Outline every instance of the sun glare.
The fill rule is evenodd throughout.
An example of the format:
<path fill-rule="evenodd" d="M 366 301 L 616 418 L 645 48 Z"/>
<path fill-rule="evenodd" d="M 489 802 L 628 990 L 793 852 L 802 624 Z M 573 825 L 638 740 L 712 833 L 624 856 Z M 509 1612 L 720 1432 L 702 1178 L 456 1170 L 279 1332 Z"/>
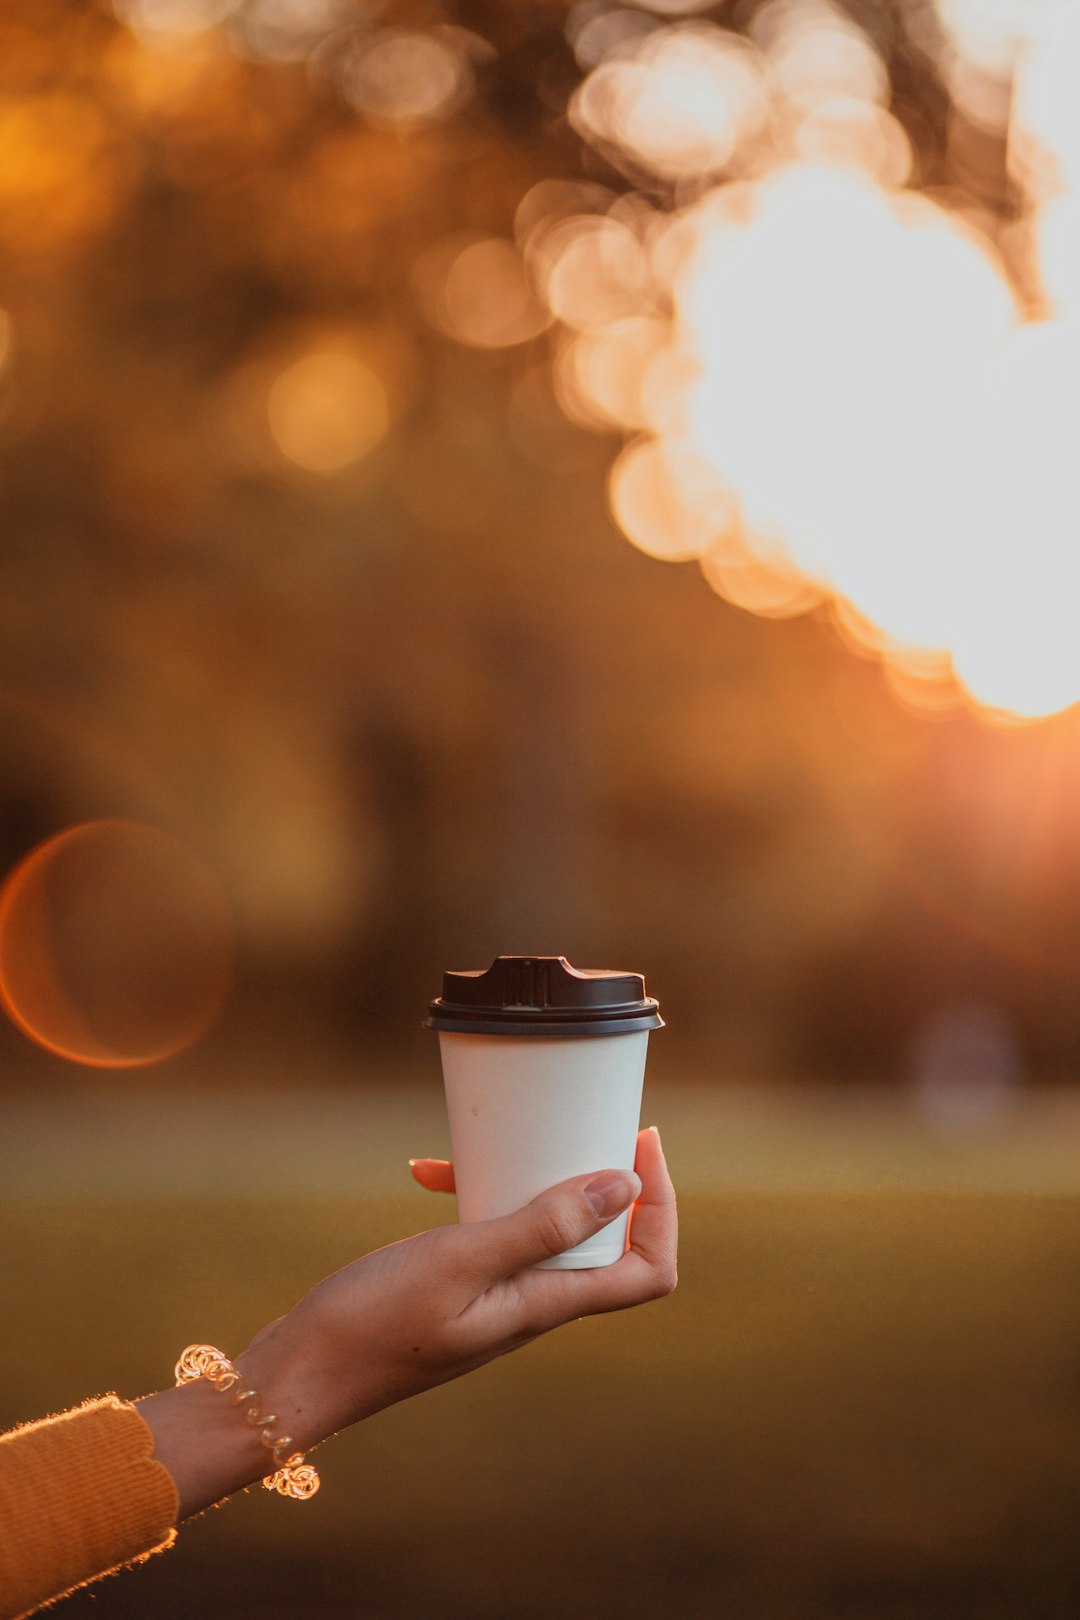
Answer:
<path fill-rule="evenodd" d="M 944 688 L 990 715 L 1034 720 L 1080 703 L 1080 660 L 1068 610 L 1080 579 L 1080 502 L 1071 473 L 1080 355 L 1080 11 L 1074 0 L 919 0 L 885 27 L 885 11 L 827 0 L 773 0 L 733 10 L 695 0 L 584 1 L 566 9 L 565 36 L 581 79 L 570 94 L 554 71 L 543 93 L 589 149 L 581 177 L 539 180 L 520 201 L 511 238 L 484 226 L 439 240 L 416 259 L 410 281 L 424 316 L 444 336 L 479 350 L 523 350 L 510 430 L 555 445 L 550 400 L 576 425 L 625 436 L 607 484 L 611 514 L 630 541 L 652 556 L 698 564 L 714 590 L 743 609 L 772 616 L 824 608 L 849 643 L 885 661 L 906 701 L 940 707 Z M 114 72 L 126 95 L 157 105 L 218 68 L 229 52 L 302 64 L 408 164 L 432 162 L 434 128 L 448 121 L 481 143 L 489 41 L 420 11 L 407 21 L 341 0 L 111 0 L 127 30 Z M 280 358 L 256 390 L 260 445 L 249 453 L 329 478 L 361 463 L 389 432 L 394 378 L 333 343 Z M 61 93 L 47 115 L 18 96 L 4 114 L 11 153 L 0 198 L 41 241 L 82 237 L 103 214 L 98 177 L 111 159 L 99 118 L 73 91 Z M 948 86 L 940 111 L 941 163 L 929 151 L 894 65 L 905 33 Z M 528 345 L 550 332 L 551 379 L 538 389 Z M 416 508 L 424 498 L 412 479 L 405 499 Z M 989 186 L 966 185 L 964 162 Z M 464 492 L 455 517 L 476 509 Z"/>
<path fill-rule="evenodd" d="M 698 561 L 712 587 L 735 604 L 761 614 L 794 614 L 831 601 L 845 637 L 891 666 L 906 700 L 938 708 L 949 685 L 989 714 L 1034 720 L 1080 702 L 1080 647 L 1071 616 L 1080 580 L 1080 500 L 1070 468 L 1080 380 L 1080 115 L 1074 89 L 1080 68 L 1080 10 L 1065 5 L 939 0 L 947 69 L 991 118 L 1001 74 L 1015 76 L 1008 163 L 1025 203 L 1011 236 L 1012 269 L 977 223 L 911 188 L 912 144 L 888 106 L 889 76 L 874 43 L 831 0 L 774 0 L 756 12 L 748 39 L 703 20 L 577 9 L 567 29 L 586 76 L 569 109 L 580 135 L 643 188 L 617 200 L 592 183 L 534 188 L 519 210 L 518 245 L 540 296 L 561 326 L 555 353 L 555 393 L 573 420 L 628 435 L 608 483 L 611 514 L 632 543 L 656 558 Z M 1041 283 L 1032 290 L 1012 270 L 1032 265 Z"/>

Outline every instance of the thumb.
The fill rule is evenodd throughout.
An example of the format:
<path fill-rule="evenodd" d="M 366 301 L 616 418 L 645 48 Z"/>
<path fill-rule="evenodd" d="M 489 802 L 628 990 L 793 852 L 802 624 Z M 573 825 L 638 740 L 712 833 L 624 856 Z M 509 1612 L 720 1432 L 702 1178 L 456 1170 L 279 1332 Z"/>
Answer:
<path fill-rule="evenodd" d="M 607 1170 L 573 1178 L 541 1193 L 522 1209 L 503 1217 L 467 1224 L 458 1230 L 469 1238 L 468 1265 L 487 1282 L 498 1280 L 561 1253 L 593 1236 L 622 1212 L 641 1194 L 641 1181 L 632 1170 Z"/>

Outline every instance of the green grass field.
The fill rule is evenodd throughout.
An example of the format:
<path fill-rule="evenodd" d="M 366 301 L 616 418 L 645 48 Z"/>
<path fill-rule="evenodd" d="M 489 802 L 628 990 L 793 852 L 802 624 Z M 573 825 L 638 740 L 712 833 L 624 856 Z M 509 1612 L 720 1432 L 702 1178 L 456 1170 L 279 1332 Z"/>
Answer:
<path fill-rule="evenodd" d="M 578 1323 L 470 1377 L 381 1414 L 320 1451 L 321 1495 L 303 1507 L 255 1491 L 187 1526 L 170 1554 L 67 1602 L 67 1619 L 282 1616 L 515 1620 L 651 1620 L 662 1615 L 762 1620 L 1061 1620 L 1080 1613 L 1080 1199 L 1057 1196 L 822 1193 L 692 1195 L 682 1199 L 682 1280 L 677 1294 L 642 1310 Z M 415 1197 L 309 1203 L 81 1202 L 3 1205 L 0 1421 L 10 1423 L 112 1388 L 134 1395 L 167 1380 L 178 1348 L 200 1337 L 233 1349 L 321 1274 L 419 1225 Z"/>

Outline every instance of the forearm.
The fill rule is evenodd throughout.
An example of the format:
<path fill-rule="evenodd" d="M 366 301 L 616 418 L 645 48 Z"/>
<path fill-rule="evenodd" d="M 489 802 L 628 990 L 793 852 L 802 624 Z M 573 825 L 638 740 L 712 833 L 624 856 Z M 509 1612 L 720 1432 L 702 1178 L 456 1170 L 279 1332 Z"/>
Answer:
<path fill-rule="evenodd" d="M 305 1454 L 331 1434 L 385 1407 L 481 1366 L 566 1321 L 659 1298 L 675 1286 L 676 1215 L 674 1197 L 656 1135 L 643 1131 L 638 1144 L 639 1177 L 620 1172 L 573 1178 L 513 1214 L 489 1221 L 434 1229 L 367 1255 L 321 1282 L 283 1317 L 262 1330 L 234 1362 L 244 1387 L 258 1393 L 259 1428 L 245 1422 L 245 1409 L 203 1377 L 126 1404 L 115 1398 L 0 1437 L 0 1620 L 8 1620 L 114 1567 L 172 1543 L 174 1524 L 275 1472 L 278 1464 L 261 1432 Z M 638 1193 L 627 1254 L 610 1268 L 560 1272 L 531 1270 L 546 1258 L 595 1234 Z"/>
<path fill-rule="evenodd" d="M 154 1436 L 154 1458 L 163 1464 L 176 1484 L 180 1521 L 225 1498 L 271 1471 L 266 1450 L 256 1435 L 220 1394 L 201 1381 L 151 1394 L 133 1403 Z"/>

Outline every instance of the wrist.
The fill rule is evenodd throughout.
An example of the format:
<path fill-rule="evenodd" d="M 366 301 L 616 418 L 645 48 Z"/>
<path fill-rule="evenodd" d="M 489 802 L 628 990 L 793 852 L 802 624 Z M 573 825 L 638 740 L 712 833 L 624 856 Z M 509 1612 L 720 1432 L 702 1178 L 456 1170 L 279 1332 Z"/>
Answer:
<path fill-rule="evenodd" d="M 316 1343 L 297 1330 L 287 1316 L 262 1330 L 233 1362 L 245 1385 L 259 1392 L 261 1410 L 276 1415 L 275 1433 L 291 1437 L 294 1450 L 306 1452 L 314 1448 L 344 1424 L 333 1409 Z"/>
<path fill-rule="evenodd" d="M 239 1381 L 217 1387 L 212 1370 L 133 1403 L 154 1435 L 154 1455 L 170 1473 L 178 1491 L 181 1520 L 277 1472 L 291 1455 L 309 1451 L 337 1427 L 311 1395 L 311 1364 L 302 1344 L 285 1329 L 284 1320 L 262 1331 L 231 1365 Z M 234 1395 L 246 1391 L 249 1398 L 238 1405 Z"/>
<path fill-rule="evenodd" d="M 185 1519 L 260 1479 L 268 1472 L 265 1449 L 257 1434 L 207 1381 L 201 1379 L 143 1397 L 133 1403 L 154 1437 L 154 1456 L 172 1476 L 179 1498 L 179 1519 Z"/>

